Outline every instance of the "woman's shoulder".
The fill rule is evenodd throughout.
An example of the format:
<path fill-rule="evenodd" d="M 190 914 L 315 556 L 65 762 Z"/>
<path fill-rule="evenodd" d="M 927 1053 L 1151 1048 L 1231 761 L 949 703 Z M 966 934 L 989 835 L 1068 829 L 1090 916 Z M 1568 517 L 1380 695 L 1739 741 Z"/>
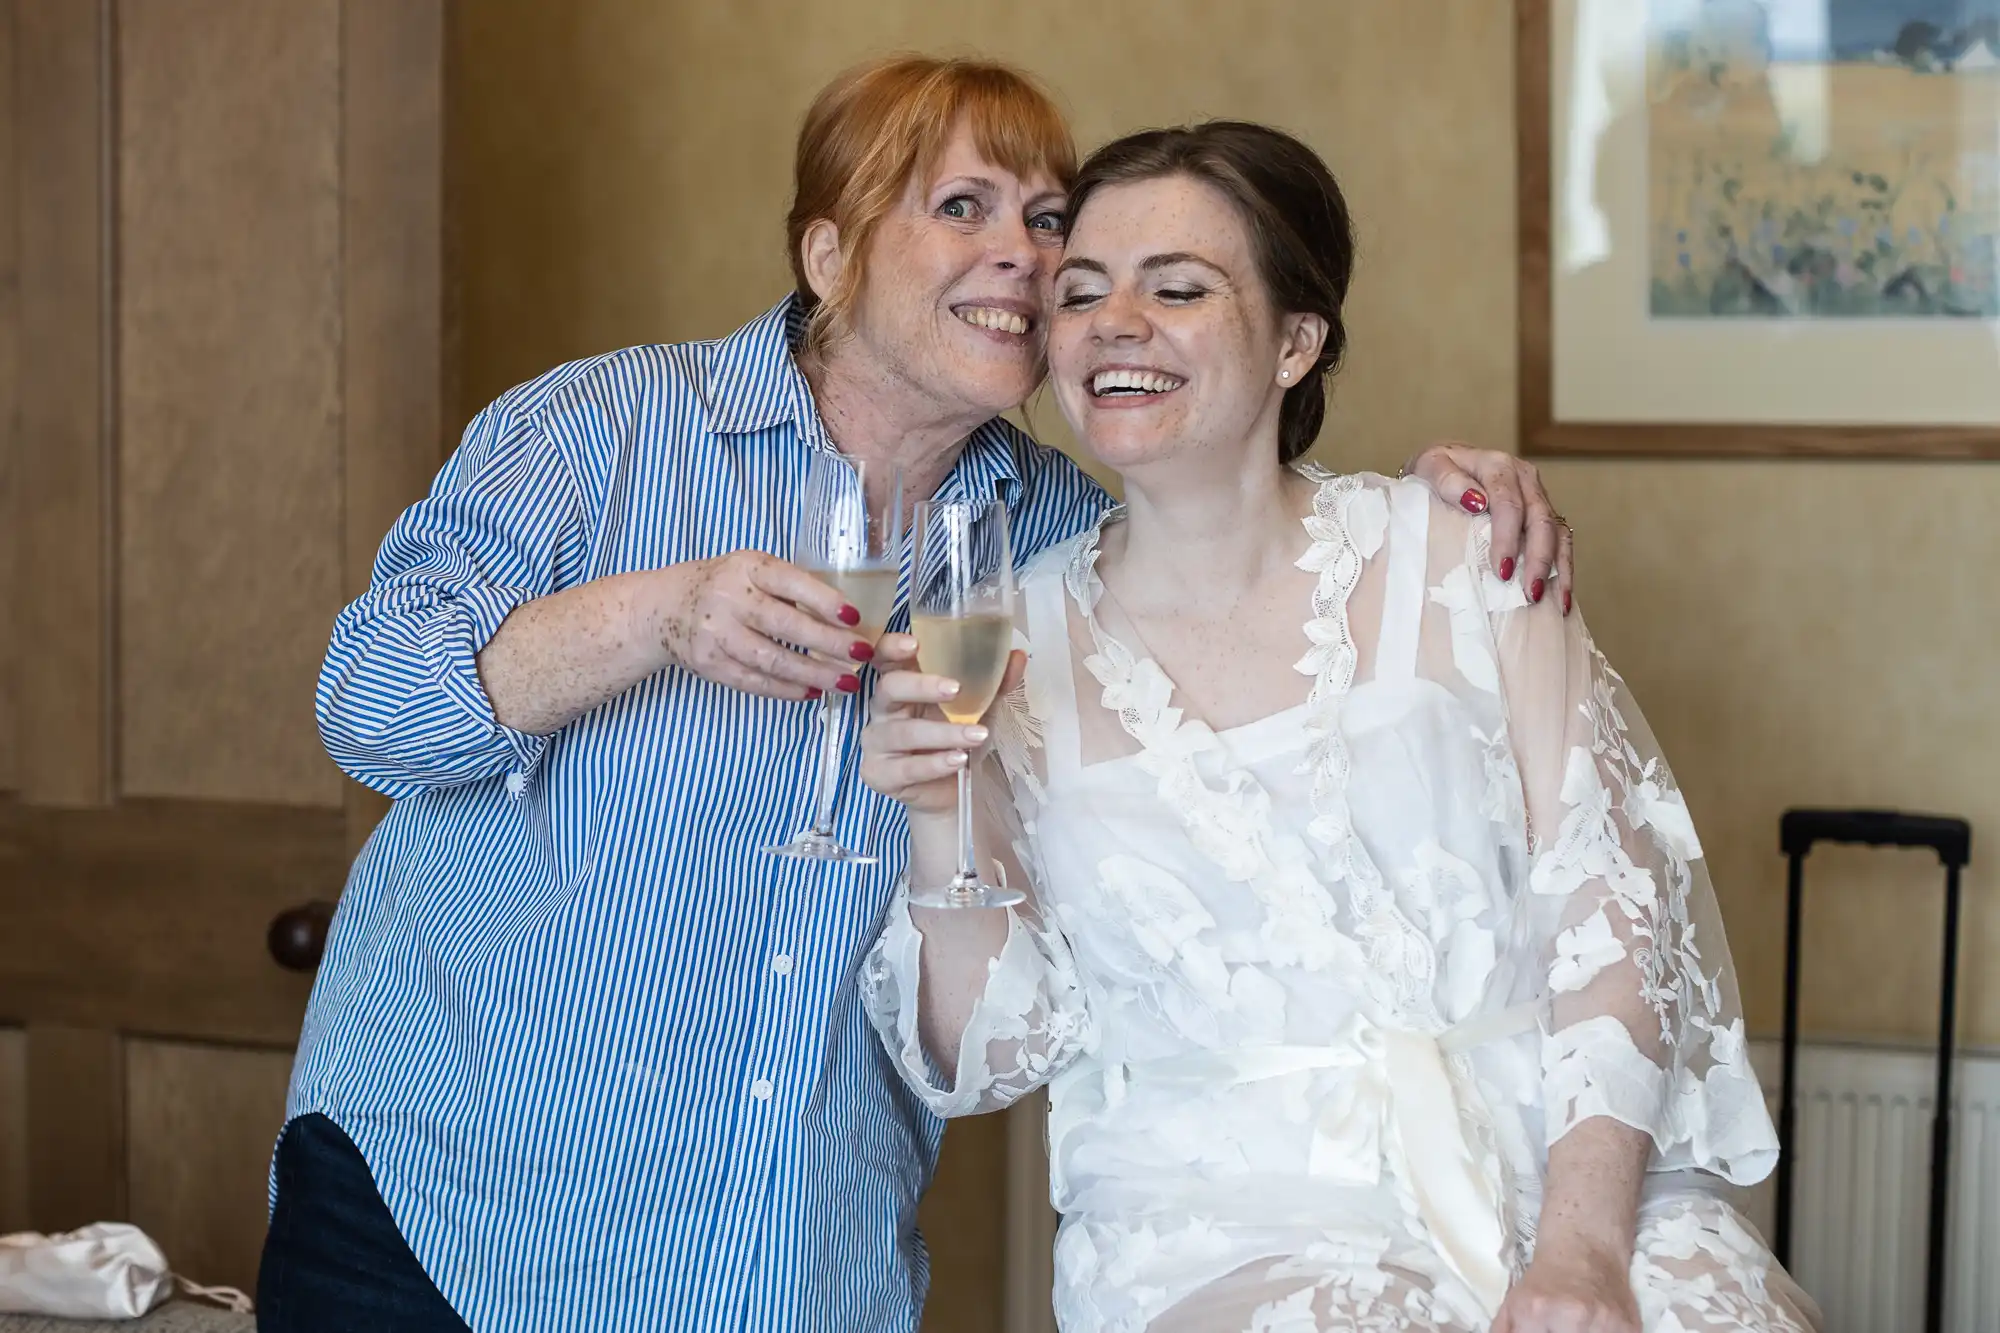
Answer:
<path fill-rule="evenodd" d="M 479 435 L 534 440 L 563 458 L 587 493 L 608 486 L 636 451 L 697 469 L 707 464 L 701 443 L 726 434 L 764 430 L 795 420 L 804 399 L 786 333 L 789 299 L 722 339 L 629 346 L 564 363 L 507 390 L 480 412 L 467 432 L 467 444 Z"/>
<path fill-rule="evenodd" d="M 1440 500 L 1428 484 L 1417 479 L 1391 477 L 1370 471 L 1336 472 L 1314 464 L 1302 464 L 1296 470 L 1317 486 L 1309 528 L 1318 544 L 1351 544 L 1364 562 L 1385 551 L 1392 525 L 1421 524 L 1435 547 L 1440 541 L 1457 549 L 1467 548 L 1480 519 Z"/>
<path fill-rule="evenodd" d="M 1353 542 L 1364 561 L 1385 550 L 1392 525 L 1420 525 L 1428 540 L 1434 565 L 1442 556 L 1469 559 L 1490 538 L 1491 518 L 1484 514 L 1473 514 L 1439 496 L 1427 482 L 1413 477 L 1392 477 L 1373 472 L 1338 473 L 1310 465 L 1299 471 L 1319 484 L 1314 513 L 1323 523 L 1337 524 Z"/>
<path fill-rule="evenodd" d="M 628 422 L 638 414 L 662 414 L 660 424 L 702 424 L 713 430 L 748 430 L 791 418 L 801 406 L 794 390 L 799 379 L 787 330 L 792 304 L 789 298 L 725 337 L 672 343 L 642 344 L 611 350 L 561 364 L 506 391 L 485 410 L 556 427 L 590 421 L 602 426 Z"/>

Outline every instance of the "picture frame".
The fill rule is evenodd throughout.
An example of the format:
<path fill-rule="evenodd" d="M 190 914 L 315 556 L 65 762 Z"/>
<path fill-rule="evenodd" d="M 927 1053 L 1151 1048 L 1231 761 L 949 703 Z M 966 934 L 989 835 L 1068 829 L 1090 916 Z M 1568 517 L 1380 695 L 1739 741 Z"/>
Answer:
<path fill-rule="evenodd" d="M 2000 459 L 2000 0 L 1995 0 L 1995 34 L 1915 30 L 1876 50 L 1860 14 L 1925 0 L 1879 0 L 1842 26 L 1838 0 L 1515 0 L 1519 432 L 1523 455 L 1675 458 L 1789 456 L 1903 459 Z M 1674 22 L 1761 8 L 1766 26 L 1741 56 L 1706 27 L 1691 36 Z M 1782 19 L 1810 8 L 1835 16 L 1821 32 L 1779 31 Z"/>

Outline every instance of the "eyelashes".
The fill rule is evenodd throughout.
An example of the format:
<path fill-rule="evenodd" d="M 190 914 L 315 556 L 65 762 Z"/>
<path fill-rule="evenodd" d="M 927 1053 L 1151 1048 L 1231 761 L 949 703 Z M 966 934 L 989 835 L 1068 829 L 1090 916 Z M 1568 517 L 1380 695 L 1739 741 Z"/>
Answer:
<path fill-rule="evenodd" d="M 1202 299 L 1211 294 L 1205 289 L 1194 287 L 1182 288 L 1165 288 L 1154 293 L 1156 299 L 1171 306 L 1183 306 Z M 1074 291 L 1059 295 L 1057 302 L 1058 308 L 1065 310 L 1080 310 L 1102 299 L 1104 294 L 1090 291 Z"/>

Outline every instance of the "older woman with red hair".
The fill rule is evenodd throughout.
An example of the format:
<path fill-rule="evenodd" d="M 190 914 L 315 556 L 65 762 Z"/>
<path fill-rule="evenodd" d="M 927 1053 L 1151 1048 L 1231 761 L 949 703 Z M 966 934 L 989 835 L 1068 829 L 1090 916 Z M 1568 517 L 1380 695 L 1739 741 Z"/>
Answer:
<path fill-rule="evenodd" d="M 427 497 L 404 513 L 383 544 L 369 589 L 337 619 L 316 697 L 325 746 L 346 772 L 397 801 L 356 862 L 332 927 L 294 1069 L 260 1289 L 263 1329 L 907 1329 L 915 1326 L 927 1271 L 914 1220 L 942 1132 L 877 1047 L 853 980 L 906 856 L 901 808 L 852 781 L 871 649 L 839 592 L 790 562 L 803 481 L 816 452 L 898 464 L 911 497 L 1001 496 L 1023 557 L 1088 528 L 1107 499 L 1077 468 L 1000 418 L 1040 382 L 1045 292 L 1061 248 L 1073 142 L 1057 108 L 1021 74 L 986 62 L 896 58 L 848 74 L 821 93 L 802 127 L 788 236 L 797 291 L 720 341 L 631 348 L 567 365 L 508 392 L 479 414 Z M 1567 598 L 1555 527 L 1532 472 L 1499 455 L 1433 448 L 1415 468 L 1454 502 L 1500 514 L 1494 542 L 1509 574 Z M 872 866 L 759 856 L 805 822 L 822 691 L 845 712 L 839 840 L 881 853 Z"/>

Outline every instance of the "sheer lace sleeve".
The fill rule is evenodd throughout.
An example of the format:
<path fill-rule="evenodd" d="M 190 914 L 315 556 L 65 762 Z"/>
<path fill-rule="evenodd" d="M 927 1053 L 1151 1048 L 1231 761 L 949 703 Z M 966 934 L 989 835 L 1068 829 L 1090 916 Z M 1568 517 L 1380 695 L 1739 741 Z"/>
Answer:
<path fill-rule="evenodd" d="M 1542 1059 L 1547 1138 L 1551 1145 L 1584 1119 L 1606 1115 L 1649 1134 L 1657 1147 L 1656 1169 L 1698 1167 L 1743 1185 L 1764 1178 L 1776 1161 L 1776 1141 L 1748 1055 L 1740 1002 L 1720 915 L 1688 808 L 1630 692 L 1590 639 L 1580 614 L 1564 619 L 1550 602 L 1498 611 L 1495 621 L 1501 683 L 1531 831 L 1532 860 L 1525 909 L 1545 962 L 1553 1016 Z"/>
<path fill-rule="evenodd" d="M 906 882 L 899 884 L 881 933 L 863 966 L 862 981 L 865 1006 L 900 1074 L 935 1114 L 950 1118 L 1001 1109 L 1043 1085 L 1093 1042 L 1090 1012 L 1069 945 L 1055 921 L 1040 906 L 1038 886 L 1045 882 L 1036 852 L 1034 822 L 1044 792 L 1032 751 L 1039 747 L 1039 728 L 1023 690 L 1016 690 L 988 719 L 993 738 L 975 779 L 979 808 L 976 839 L 990 875 L 1029 894 L 1027 902 L 1006 909 L 1005 941 L 996 952 L 950 954 L 962 976 L 924 976 L 924 937 L 911 914 Z M 976 989 L 951 1068 L 944 1070 L 925 1048 L 919 1029 L 922 1005 L 939 1003 L 942 989 Z"/>

